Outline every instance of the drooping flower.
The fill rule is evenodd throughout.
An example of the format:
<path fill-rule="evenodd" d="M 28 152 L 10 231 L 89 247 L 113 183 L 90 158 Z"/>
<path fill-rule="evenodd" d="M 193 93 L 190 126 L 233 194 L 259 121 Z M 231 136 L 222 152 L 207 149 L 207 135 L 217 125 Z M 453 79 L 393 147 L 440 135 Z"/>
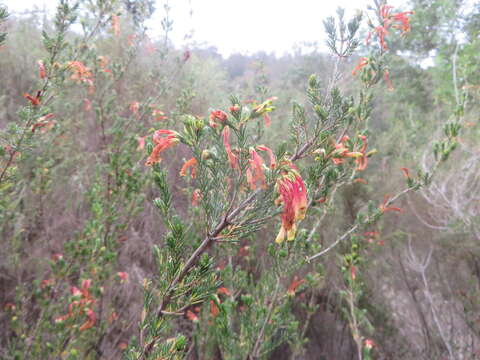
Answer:
<path fill-rule="evenodd" d="M 256 147 L 258 150 L 267 152 L 268 156 L 269 154 L 270 164 L 270 168 L 273 169 L 276 167 L 276 159 L 275 155 L 271 149 L 264 145 L 260 145 Z"/>
<path fill-rule="evenodd" d="M 295 275 L 287 290 L 287 295 L 291 297 L 295 296 L 296 290 L 301 284 L 305 282 L 305 280 L 303 279 L 299 279 L 298 276 Z"/>
<path fill-rule="evenodd" d="M 230 143 L 229 144 L 230 129 L 227 125 L 223 130 L 223 141 L 225 149 L 230 165 L 233 169 L 239 169 L 238 159 L 237 157 L 232 151 Z"/>
<path fill-rule="evenodd" d="M 161 129 L 156 131 L 153 136 L 153 141 L 155 145 L 152 151 L 145 164 L 147 166 L 152 166 L 153 164 L 161 162 L 160 154 L 167 149 L 175 145 L 180 141 L 180 137 L 178 133 L 174 131 L 170 130 Z M 162 135 L 166 135 L 165 137 Z"/>
<path fill-rule="evenodd" d="M 33 106 L 37 106 L 40 104 L 41 100 L 41 91 L 39 90 L 36 95 L 35 97 L 31 96 L 30 94 L 26 93 L 23 94 L 23 97 L 30 101 L 31 105 Z"/>
<path fill-rule="evenodd" d="M 402 171 L 404 175 L 407 179 L 411 179 L 411 176 L 408 168 L 404 167 L 400 168 L 401 172 Z"/>
<path fill-rule="evenodd" d="M 290 163 L 286 163 L 284 172 L 283 170 L 281 176 L 277 181 L 276 186 L 277 190 L 280 195 L 277 203 L 283 203 L 282 224 L 275 241 L 279 243 L 283 242 L 286 236 L 288 241 L 294 240 L 296 233 L 296 226 L 297 222 L 304 219 L 308 206 L 307 191 L 304 183 L 296 167 Z"/>
<path fill-rule="evenodd" d="M 199 201 L 201 198 L 202 197 L 200 189 L 195 189 L 192 193 L 192 198 L 191 200 L 192 206 L 197 206 Z"/>
<path fill-rule="evenodd" d="M 247 181 L 251 189 L 251 190 L 255 190 L 259 184 L 262 189 L 266 188 L 266 181 L 263 164 L 264 165 L 263 160 L 258 154 L 254 148 L 250 148 L 250 153 L 251 157 L 249 160 L 249 166 L 246 173 Z"/>
<path fill-rule="evenodd" d="M 228 116 L 224 111 L 220 110 L 215 110 L 210 113 L 209 120 L 209 124 L 212 128 L 216 128 L 218 125 L 218 123 L 225 124 L 226 120 L 227 120 Z"/>
<path fill-rule="evenodd" d="M 89 308 L 86 309 L 87 320 L 85 323 L 80 326 L 79 330 L 82 331 L 89 329 L 95 325 L 96 321 L 96 316 L 93 310 Z"/>
<path fill-rule="evenodd" d="M 398 207 L 390 206 L 389 205 L 390 196 L 385 194 L 383 203 L 379 206 L 380 211 L 383 213 L 391 211 L 397 212 L 401 212 L 403 211 L 402 209 Z"/>
<path fill-rule="evenodd" d="M 359 136 L 363 143 L 362 147 L 359 152 L 360 152 L 361 156 L 358 156 L 355 161 L 357 165 L 356 171 L 362 171 L 366 169 L 368 162 L 368 157 L 366 153 L 367 144 L 367 140 L 366 136 L 362 135 Z"/>
<path fill-rule="evenodd" d="M 352 74 L 354 77 L 357 73 L 359 71 L 369 63 L 369 62 L 368 58 L 364 57 L 363 56 L 360 60 L 359 64 L 356 66 L 352 72 Z"/>
<path fill-rule="evenodd" d="M 181 169 L 180 174 L 182 177 L 187 175 L 187 172 L 190 167 L 191 169 L 190 175 L 193 180 L 196 176 L 196 172 L 198 163 L 195 157 L 192 158 L 185 162 Z"/>
<path fill-rule="evenodd" d="M 71 61 L 67 63 L 68 67 L 69 70 L 72 71 L 71 79 L 77 81 L 75 82 L 82 83 L 80 82 L 87 83 L 91 88 L 93 85 L 93 75 L 89 68 L 86 67 L 82 62 L 78 61 Z"/>
<path fill-rule="evenodd" d="M 38 128 L 43 133 L 44 133 L 49 130 L 54 126 L 54 121 L 50 120 L 55 116 L 52 112 L 39 118 L 36 123 L 32 125 L 32 132 L 35 132 Z"/>

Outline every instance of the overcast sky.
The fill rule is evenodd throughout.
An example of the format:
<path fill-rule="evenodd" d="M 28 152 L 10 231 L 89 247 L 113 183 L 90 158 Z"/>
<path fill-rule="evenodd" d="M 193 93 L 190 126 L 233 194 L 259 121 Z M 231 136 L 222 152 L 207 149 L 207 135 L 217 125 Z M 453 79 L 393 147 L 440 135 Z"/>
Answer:
<path fill-rule="evenodd" d="M 262 50 L 280 55 L 291 50 L 295 44 L 317 41 L 323 45 L 325 37 L 322 20 L 329 16 L 334 15 L 338 6 L 344 7 L 349 15 L 354 13 L 356 9 L 365 9 L 368 4 L 372 4 L 374 0 L 230 0 L 168 0 L 171 10 L 171 17 L 174 22 L 171 38 L 178 47 L 186 44 L 185 36 L 193 29 L 193 39 L 197 42 L 216 46 L 222 55 L 227 56 L 234 52 L 251 53 Z M 46 8 L 53 13 L 57 0 L 0 0 L 9 8 L 10 12 L 21 12 L 35 7 Z M 160 22 L 164 15 L 163 5 L 167 0 L 157 0 L 157 10 L 149 24 L 152 38 L 159 36 L 161 29 Z M 390 0 L 389 4 L 400 6 L 407 0 Z"/>

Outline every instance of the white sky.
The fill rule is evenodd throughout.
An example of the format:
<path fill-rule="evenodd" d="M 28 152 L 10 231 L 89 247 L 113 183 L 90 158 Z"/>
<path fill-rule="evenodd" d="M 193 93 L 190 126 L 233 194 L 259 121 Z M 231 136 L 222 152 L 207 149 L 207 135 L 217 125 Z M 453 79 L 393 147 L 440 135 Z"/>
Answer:
<path fill-rule="evenodd" d="M 344 7 L 347 11 L 347 16 L 353 14 L 356 9 L 366 9 L 367 4 L 372 4 L 374 0 L 218 0 L 168 0 L 171 9 L 171 17 L 174 22 L 171 38 L 178 47 L 186 44 L 185 36 L 193 29 L 193 40 L 197 42 L 215 46 L 222 55 L 227 56 L 234 52 L 251 53 L 258 51 L 274 52 L 279 55 L 292 50 L 293 46 L 300 43 L 318 41 L 322 46 L 325 38 L 322 21 L 327 17 L 334 15 L 338 6 Z M 19 12 L 32 9 L 36 6 L 47 9 L 52 12 L 57 2 L 53 0 L 0 0 L 8 7 L 10 12 Z M 161 32 L 160 22 L 164 15 L 163 5 L 167 0 L 157 0 L 156 6 L 157 10 L 149 24 L 151 28 L 151 37 L 159 36 Z M 390 0 L 389 5 L 400 6 L 407 0 Z M 190 10 L 194 11 L 190 17 Z"/>

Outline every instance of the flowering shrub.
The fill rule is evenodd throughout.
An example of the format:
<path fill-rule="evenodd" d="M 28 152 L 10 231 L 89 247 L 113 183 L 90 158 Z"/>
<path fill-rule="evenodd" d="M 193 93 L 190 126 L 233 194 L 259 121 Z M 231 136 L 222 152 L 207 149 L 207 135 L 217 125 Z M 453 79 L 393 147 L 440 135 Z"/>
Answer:
<path fill-rule="evenodd" d="M 226 104 L 215 83 L 208 89 L 212 74 L 199 81 L 198 58 L 188 50 L 177 53 L 167 45 L 172 23 L 167 4 L 162 24 L 166 41 L 161 49 L 147 37 L 144 23 L 153 10 L 151 1 L 134 1 L 122 6 L 115 1 L 99 1 L 88 5 L 60 0 L 52 31 L 44 31 L 42 60 L 35 60 L 35 81 L 30 89 L 25 89 L 17 119 L 2 131 L 0 169 L 0 233 L 9 240 L 6 253 L 12 253 L 10 277 L 18 279 L 5 297 L 5 322 L 9 335 L 0 345 L 4 358 L 80 358 L 176 359 L 187 358 L 258 359 L 275 358 L 278 349 L 288 348 L 288 357 L 295 360 L 304 356 L 316 315 L 322 311 L 318 298 L 334 267 L 338 272 L 337 286 L 338 308 L 358 359 L 373 359 L 379 347 L 369 305 L 364 303 L 367 287 L 363 280 L 373 246 L 385 246 L 380 230 L 382 217 L 403 215 L 404 210 L 396 203 L 407 194 L 429 186 L 435 173 L 457 146 L 461 127 L 461 111 L 444 125 L 442 138 L 435 138 L 428 167 L 416 171 L 403 167 L 397 171 L 405 186 L 393 195 L 374 192 L 369 202 L 353 193 L 350 218 L 339 214 L 339 198 L 352 189 L 366 189 L 383 152 L 372 147 L 377 129 L 371 126 L 378 87 L 394 90 L 390 72 L 390 42 L 395 33 L 406 36 L 410 30 L 411 11 L 397 12 L 383 1 L 375 1 L 366 42 L 359 40 L 361 14 L 346 22 L 343 11 L 324 23 L 334 61 L 329 76 L 310 75 L 306 89 L 306 105 L 293 101 L 288 136 L 272 136 L 283 114 L 284 98 L 257 84 L 255 94 L 232 95 Z M 357 82 L 353 89 L 345 89 L 341 82 L 350 71 Z M 360 44 L 366 44 L 357 66 L 351 61 Z M 62 212 L 69 210 L 72 218 L 58 225 Z M 203 90 L 206 104 L 198 105 L 195 94 Z M 81 35 L 70 30 L 77 21 L 84 27 Z M 30 250 L 42 260 L 28 264 Z M 324 260 L 328 254 L 337 255 L 331 264 Z M 56 231 L 62 242 L 48 239 Z M 254 81 L 265 85 L 264 74 Z"/>

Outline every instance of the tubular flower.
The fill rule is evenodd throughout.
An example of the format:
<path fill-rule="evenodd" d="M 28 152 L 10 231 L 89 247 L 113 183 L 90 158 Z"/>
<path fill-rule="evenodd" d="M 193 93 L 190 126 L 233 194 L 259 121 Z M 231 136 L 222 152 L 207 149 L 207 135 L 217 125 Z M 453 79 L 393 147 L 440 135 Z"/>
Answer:
<path fill-rule="evenodd" d="M 228 117 L 228 115 L 224 112 L 221 110 L 215 110 L 210 113 L 209 120 L 209 124 L 212 128 L 216 128 L 218 126 L 218 122 L 219 122 L 223 124 L 225 123 Z"/>
<path fill-rule="evenodd" d="M 181 177 L 186 176 L 187 174 L 188 169 L 191 168 L 191 173 L 190 171 L 191 177 L 193 180 L 196 176 L 196 172 L 198 163 L 197 161 L 194 157 L 185 162 L 181 169 L 180 174 Z"/>
<path fill-rule="evenodd" d="M 38 128 L 43 133 L 51 129 L 54 125 L 54 121 L 50 120 L 55 116 L 52 112 L 48 114 L 43 116 L 38 119 L 36 123 L 32 126 L 32 132 L 35 132 Z"/>
<path fill-rule="evenodd" d="M 369 63 L 369 62 L 368 58 L 364 57 L 363 56 L 360 60 L 359 64 L 356 66 L 352 72 L 352 74 L 354 77 L 357 73 L 359 71 Z"/>
<path fill-rule="evenodd" d="M 255 190 L 260 182 L 260 188 L 266 188 L 266 181 L 263 164 L 264 165 L 263 159 L 258 155 L 255 149 L 251 148 L 250 151 L 251 157 L 249 160 L 249 167 L 246 172 L 247 180 L 251 189 Z"/>
<path fill-rule="evenodd" d="M 227 153 L 228 158 L 230 165 L 233 169 L 239 169 L 238 159 L 236 155 L 232 152 L 231 146 L 229 142 L 230 130 L 228 126 L 226 126 L 223 131 L 223 141 L 226 153 Z"/>
<path fill-rule="evenodd" d="M 287 295 L 292 297 L 295 296 L 296 290 L 301 284 L 305 282 L 305 280 L 303 279 L 299 279 L 298 276 L 294 276 L 294 277 L 287 290 Z"/>
<path fill-rule="evenodd" d="M 89 307 L 95 304 L 96 300 L 90 295 L 89 289 L 91 285 L 91 279 L 87 279 L 82 281 L 82 285 L 80 289 L 74 286 L 70 287 L 70 291 L 75 300 L 70 303 L 68 309 L 68 313 L 55 319 L 55 322 L 62 322 L 70 318 L 74 318 L 80 315 L 87 315 L 87 321 L 80 326 L 79 330 L 82 331 L 90 328 L 94 326 L 96 321 L 96 317 L 94 311 Z"/>
<path fill-rule="evenodd" d="M 261 145 L 257 146 L 257 148 L 258 150 L 267 152 L 269 156 L 270 162 L 270 168 L 273 169 L 276 167 L 276 160 L 275 155 L 272 150 L 264 145 Z"/>
<path fill-rule="evenodd" d="M 362 147 L 360 151 L 361 156 L 357 157 L 355 161 L 357 165 L 356 171 L 362 171 L 366 169 L 368 162 L 368 158 L 366 152 L 367 144 L 367 140 L 366 136 L 362 135 L 358 136 L 360 137 L 363 143 Z"/>
<path fill-rule="evenodd" d="M 382 204 L 380 204 L 379 209 L 382 212 L 380 213 L 385 213 L 391 211 L 398 212 L 402 212 L 402 209 L 398 207 L 390 206 L 389 205 L 390 201 L 390 197 L 389 195 L 385 195 L 384 198 L 384 200 Z"/>
<path fill-rule="evenodd" d="M 78 61 L 72 61 L 68 62 L 68 67 L 72 72 L 73 73 L 70 78 L 73 80 L 77 81 L 79 83 L 81 82 L 86 83 L 90 86 L 93 86 L 93 75 L 89 68 L 86 67 L 82 62 Z"/>
<path fill-rule="evenodd" d="M 197 206 L 199 201 L 201 200 L 202 195 L 200 189 L 196 189 L 192 192 L 192 196 L 191 200 L 192 206 Z"/>
<path fill-rule="evenodd" d="M 153 136 L 153 141 L 155 145 L 152 151 L 145 164 L 147 166 L 152 166 L 153 164 L 161 162 L 160 154 L 165 150 L 177 144 L 180 140 L 179 135 L 176 131 L 162 129 L 156 131 Z M 163 135 L 168 135 L 165 137 L 161 136 Z"/>
<path fill-rule="evenodd" d="M 40 104 L 41 100 L 41 91 L 39 90 L 36 95 L 35 97 L 31 96 L 30 94 L 26 93 L 23 94 L 23 97 L 30 101 L 31 105 L 33 106 L 37 106 Z"/>
<path fill-rule="evenodd" d="M 409 16 L 413 14 L 413 11 L 402 12 L 394 14 L 391 14 L 392 6 L 386 5 L 382 5 L 380 8 L 380 15 L 383 24 L 374 28 L 374 30 L 368 34 L 366 41 L 367 46 L 372 36 L 372 33 L 375 33 L 379 41 L 382 50 L 388 50 L 388 46 L 386 43 L 385 39 L 388 34 L 388 29 L 392 28 L 401 30 L 401 35 L 405 35 L 406 33 L 410 31 L 410 21 Z"/>
<path fill-rule="evenodd" d="M 292 164 L 288 164 L 289 169 L 282 172 L 281 176 L 277 181 L 276 188 L 280 195 L 277 201 L 279 203 L 283 203 L 282 223 L 281 228 L 275 240 L 278 243 L 282 243 L 286 236 L 288 241 L 294 240 L 296 232 L 296 223 L 299 221 L 304 219 L 308 205 L 307 193 L 305 185 L 296 167 Z"/>

